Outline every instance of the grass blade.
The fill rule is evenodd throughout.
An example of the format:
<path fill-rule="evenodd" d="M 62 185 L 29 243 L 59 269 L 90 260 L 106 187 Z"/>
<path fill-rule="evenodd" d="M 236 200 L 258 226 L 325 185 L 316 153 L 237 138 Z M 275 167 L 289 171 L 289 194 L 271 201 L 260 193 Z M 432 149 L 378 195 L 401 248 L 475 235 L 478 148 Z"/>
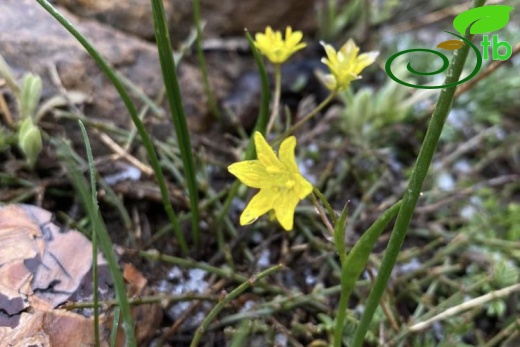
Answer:
<path fill-rule="evenodd" d="M 73 24 L 69 21 L 46 0 L 35 0 L 79 41 L 89 54 L 96 62 L 112 83 L 120 95 L 139 133 L 142 142 L 146 150 L 160 189 L 162 201 L 166 212 L 177 238 L 180 247 L 184 254 L 188 254 L 188 248 L 170 200 L 163 173 L 161 169 L 157 155 L 150 138 L 142 122 L 139 117 L 137 110 L 123 84 L 109 64 L 85 37 L 77 30 Z"/>
<path fill-rule="evenodd" d="M 191 209 L 193 233 L 194 244 L 198 244 L 199 240 L 199 221 L 198 190 L 189 133 L 183 107 L 179 84 L 178 82 L 172 48 L 162 0 L 152 0 L 152 6 L 156 39 L 163 78 L 170 107 L 172 120 L 175 128 L 178 143 L 184 167 L 184 171 L 188 187 Z"/>
<path fill-rule="evenodd" d="M 270 96 L 269 82 L 266 70 L 262 58 L 255 45 L 250 33 L 246 31 L 245 35 L 249 45 L 254 57 L 261 79 L 261 101 L 260 105 L 259 114 L 253 133 L 257 131 L 265 135 L 266 130 L 269 118 L 269 110 Z M 246 151 L 246 160 L 253 159 L 254 153 L 254 142 L 250 140 L 250 142 Z"/>
<path fill-rule="evenodd" d="M 202 29 L 200 15 L 200 0 L 193 0 L 194 21 L 196 28 L 196 44 L 197 56 L 202 74 L 203 80 L 204 88 L 208 101 L 211 111 L 216 119 L 220 121 L 221 117 L 220 112 L 217 106 L 217 104 L 209 83 L 207 67 L 202 47 Z"/>
<path fill-rule="evenodd" d="M 92 226 L 92 234 L 91 238 L 93 255 L 92 262 L 93 287 L 94 331 L 96 347 L 99 347 L 100 343 L 99 324 L 99 316 L 98 305 L 99 301 L 98 294 L 98 273 L 97 252 L 98 248 L 96 231 Z M 93 157 L 90 142 L 84 125 L 79 119 L 78 121 L 85 145 L 89 168 L 91 203 L 91 207 L 99 219 L 99 207 L 97 203 L 97 193 L 96 186 L 95 167 L 93 161 Z"/>
<path fill-rule="evenodd" d="M 133 321 L 122 275 L 119 269 L 116 257 L 113 251 L 113 246 L 105 225 L 97 209 L 97 202 L 94 202 L 92 198 L 95 192 L 91 193 L 87 182 L 80 171 L 78 163 L 74 158 L 77 156 L 69 144 L 65 142 L 60 142 L 57 149 L 58 155 L 63 159 L 67 166 L 69 176 L 71 181 L 78 193 L 90 219 L 93 229 L 99 240 L 99 246 L 103 253 L 107 262 L 114 284 L 117 299 L 123 320 L 123 328 L 126 340 L 126 346 L 132 347 L 136 346 Z M 93 165 L 91 161 L 88 166 L 93 170 Z"/>
<path fill-rule="evenodd" d="M 341 290 L 340 301 L 338 305 L 338 312 L 336 320 L 334 344 L 335 347 L 341 346 L 343 332 L 346 316 L 346 312 L 349 298 L 357 280 L 363 271 L 374 246 L 379 236 L 388 224 L 398 213 L 401 205 L 401 201 L 399 201 L 381 215 L 365 232 L 360 238 L 346 258 L 342 263 L 341 284 Z"/>

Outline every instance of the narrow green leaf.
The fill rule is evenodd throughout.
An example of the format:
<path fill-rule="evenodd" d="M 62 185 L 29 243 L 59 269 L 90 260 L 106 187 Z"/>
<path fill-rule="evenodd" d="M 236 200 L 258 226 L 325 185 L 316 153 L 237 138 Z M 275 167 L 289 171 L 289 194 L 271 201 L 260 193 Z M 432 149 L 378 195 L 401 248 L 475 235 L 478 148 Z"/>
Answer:
<path fill-rule="evenodd" d="M 208 100 L 211 111 L 216 119 L 220 121 L 221 117 L 214 95 L 212 91 L 209 83 L 207 67 L 202 47 L 202 29 L 200 11 L 200 0 L 193 0 L 193 4 L 194 20 L 196 28 L 196 44 L 197 56 L 202 74 L 203 78 L 204 89 Z"/>
<path fill-rule="evenodd" d="M 20 117 L 23 121 L 27 118 L 32 118 L 40 100 L 42 87 L 42 81 L 39 76 L 29 73 L 24 76 L 24 79 L 21 94 L 19 100 L 19 105 Z"/>
<path fill-rule="evenodd" d="M 42 142 L 42 138 L 40 129 L 34 124 L 31 117 L 27 117 L 21 124 L 18 133 L 18 147 L 21 149 L 25 156 L 29 165 L 33 168 L 35 164 L 43 145 Z"/>
<path fill-rule="evenodd" d="M 12 72 L 9 66 L 1 54 L 0 55 L 0 76 L 2 76 L 5 80 L 6 84 L 9 88 L 14 94 L 18 99 L 19 95 L 20 97 L 21 89 Z"/>
<path fill-rule="evenodd" d="M 364 269 L 370 255 L 377 240 L 390 221 L 397 215 L 401 205 L 401 201 L 399 201 L 381 215 L 365 232 L 360 238 L 342 263 L 341 286 L 341 292 L 340 301 L 338 307 L 338 314 L 336 319 L 335 334 L 334 342 L 336 347 L 340 347 L 341 343 L 346 316 L 346 312 L 349 299 L 356 282 Z M 339 222 L 342 217 L 340 216 Z"/>
<path fill-rule="evenodd" d="M 97 210 L 97 201 L 93 201 L 93 194 L 95 197 L 95 192 L 91 192 L 85 179 L 79 169 L 80 166 L 75 159 L 77 155 L 69 144 L 63 141 L 57 144 L 57 149 L 58 155 L 66 164 L 69 177 L 78 193 L 90 219 L 92 227 L 98 238 L 100 247 L 107 262 L 114 284 L 117 299 L 123 320 L 123 329 L 125 333 L 126 346 L 133 347 L 137 346 L 134 331 L 134 325 L 124 283 L 123 277 L 118 266 L 118 262 L 113 250 L 113 246 L 109 235 L 103 220 Z M 92 169 L 92 164 L 90 161 L 89 165 Z"/>
<path fill-rule="evenodd" d="M 180 247 L 184 254 L 188 254 L 188 248 L 178 221 L 172 206 L 162 170 L 155 150 L 151 140 L 142 122 L 139 117 L 137 110 L 123 84 L 109 64 L 84 36 L 77 30 L 73 24 L 69 21 L 46 0 L 35 0 L 77 39 L 96 62 L 109 79 L 120 95 L 139 133 L 142 142 L 146 150 L 152 167 L 160 189 L 163 205 L 174 231 Z"/>
<path fill-rule="evenodd" d="M 266 70 L 262 58 L 255 45 L 250 33 L 246 31 L 245 35 L 249 45 L 254 57 L 261 79 L 261 100 L 258 118 L 253 132 L 258 131 L 264 135 L 265 135 L 266 130 L 269 118 L 269 111 L 270 95 L 269 82 Z M 254 143 L 251 138 L 246 151 L 246 155 L 245 159 L 249 160 L 254 158 Z"/>
<path fill-rule="evenodd" d="M 184 167 L 184 171 L 189 192 L 192 220 L 193 238 L 196 245 L 199 241 L 199 219 L 198 190 L 189 133 L 183 108 L 182 101 L 171 44 L 164 8 L 162 0 L 152 0 L 152 5 L 155 33 L 163 77 L 171 112 L 172 121 L 175 127 L 178 143 Z"/>
<path fill-rule="evenodd" d="M 340 261 L 342 265 L 345 263 L 346 259 L 345 235 L 346 226 L 348 214 L 348 208 L 346 203 L 338 219 L 334 223 L 334 240 L 337 252 L 340 258 Z"/>
<path fill-rule="evenodd" d="M 97 252 L 98 248 L 96 231 L 92 226 L 92 234 L 91 238 L 93 258 L 92 259 L 93 292 L 94 326 L 95 343 L 96 347 L 100 347 L 99 318 L 99 309 L 98 283 L 98 273 Z M 90 182 L 91 204 L 94 213 L 99 217 L 99 207 L 97 201 L 96 179 L 94 161 L 90 143 L 84 124 L 79 120 L 78 120 L 86 150 L 89 169 Z"/>

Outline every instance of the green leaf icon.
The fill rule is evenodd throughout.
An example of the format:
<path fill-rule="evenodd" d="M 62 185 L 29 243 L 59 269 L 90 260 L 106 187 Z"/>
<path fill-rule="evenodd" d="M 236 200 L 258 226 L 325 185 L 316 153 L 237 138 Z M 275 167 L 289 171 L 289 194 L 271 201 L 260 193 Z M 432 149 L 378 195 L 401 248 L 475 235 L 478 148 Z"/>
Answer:
<path fill-rule="evenodd" d="M 453 24 L 454 28 L 462 35 L 464 35 L 468 27 L 471 34 L 482 34 L 498 30 L 504 27 L 508 22 L 510 18 L 509 14 L 514 8 L 514 7 L 503 5 L 492 5 L 490 6 L 485 6 L 471 9 L 463 12 L 454 18 Z"/>
<path fill-rule="evenodd" d="M 464 42 L 460 40 L 448 40 L 443 42 L 442 42 L 437 45 L 437 48 L 440 48 L 448 50 L 456 50 L 461 48 L 464 46 Z"/>

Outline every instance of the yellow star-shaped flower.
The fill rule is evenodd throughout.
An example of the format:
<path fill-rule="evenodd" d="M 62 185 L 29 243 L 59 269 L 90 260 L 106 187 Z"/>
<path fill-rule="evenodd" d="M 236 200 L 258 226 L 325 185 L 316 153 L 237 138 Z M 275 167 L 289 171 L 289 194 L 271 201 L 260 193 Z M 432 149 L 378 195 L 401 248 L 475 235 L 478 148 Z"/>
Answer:
<path fill-rule="evenodd" d="M 372 65 L 379 54 L 380 53 L 375 51 L 361 54 L 358 57 L 359 48 L 351 38 L 337 52 L 331 45 L 321 42 L 325 49 L 327 57 L 320 60 L 329 67 L 331 74 L 321 74 L 319 77 L 327 88 L 333 91 L 339 91 L 346 90 L 352 81 L 361 78 L 360 74 L 367 66 Z"/>
<path fill-rule="evenodd" d="M 266 29 L 265 33 L 257 33 L 255 36 L 255 45 L 260 52 L 264 55 L 274 64 L 282 64 L 292 55 L 297 51 L 305 47 L 307 43 L 300 43 L 303 37 L 302 31 L 297 31 L 293 32 L 291 27 L 287 27 L 285 33 L 285 41 L 282 37 L 282 33 L 279 31 L 273 31 L 269 25 Z"/>
<path fill-rule="evenodd" d="M 294 136 L 290 136 L 281 143 L 278 158 L 260 132 L 254 132 L 254 139 L 258 160 L 247 160 L 229 165 L 228 170 L 247 186 L 261 190 L 252 198 L 240 216 L 240 225 L 246 225 L 252 223 L 260 216 L 272 210 L 276 218 L 285 230 L 292 231 L 295 209 L 298 203 L 312 192 L 313 186 L 300 173 L 294 155 L 296 140 Z"/>

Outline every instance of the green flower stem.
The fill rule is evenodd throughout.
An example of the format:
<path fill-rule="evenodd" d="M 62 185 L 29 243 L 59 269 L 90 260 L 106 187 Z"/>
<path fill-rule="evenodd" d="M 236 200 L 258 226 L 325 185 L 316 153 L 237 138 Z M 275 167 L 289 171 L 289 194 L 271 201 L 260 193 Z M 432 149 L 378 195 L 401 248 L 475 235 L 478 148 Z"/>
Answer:
<path fill-rule="evenodd" d="M 314 186 L 313 188 L 313 192 L 318 198 L 322 203 L 326 209 L 330 217 L 333 224 L 335 225 L 337 222 L 337 218 L 336 214 L 328 201 L 318 188 Z"/>
<path fill-rule="evenodd" d="M 289 129 L 287 133 L 292 133 L 298 129 L 317 114 L 336 97 L 337 93 L 335 90 L 312 111 L 304 117 Z"/>
<path fill-rule="evenodd" d="M 203 80 L 204 89 L 206 94 L 211 111 L 216 120 L 220 120 L 221 118 L 220 112 L 217 106 L 216 100 L 212 91 L 209 83 L 207 66 L 204 55 L 202 47 L 202 34 L 200 14 L 200 0 L 193 0 L 193 4 L 194 20 L 196 28 L 196 46 L 197 56 L 202 74 Z"/>
<path fill-rule="evenodd" d="M 247 289 L 254 285 L 256 281 L 257 281 L 278 271 L 283 268 L 283 264 L 278 264 L 267 269 L 253 276 L 245 281 L 231 292 L 225 296 L 223 298 L 208 314 L 196 331 L 193 339 L 189 347 L 196 347 L 211 322 L 229 302 L 237 297 Z"/>
<path fill-rule="evenodd" d="M 275 81 L 275 85 L 273 105 L 266 131 L 266 136 L 269 134 L 275 122 L 275 121 L 279 114 L 280 103 L 281 93 L 281 64 L 274 64 L 275 72 L 274 70 Z"/>
<path fill-rule="evenodd" d="M 196 246 L 199 242 L 200 237 L 198 196 L 199 195 L 196 177 L 196 170 L 194 164 L 189 132 L 182 102 L 182 98 L 176 70 L 168 27 L 166 21 L 166 17 L 162 0 L 152 0 L 152 7 L 156 40 L 163 79 L 170 108 L 171 118 L 174 126 L 183 164 L 183 168 L 188 188 L 192 220 L 192 225 L 193 239 Z"/>
<path fill-rule="evenodd" d="M 247 278 L 234 272 L 230 269 L 215 267 L 206 263 L 202 262 L 198 262 L 187 258 L 183 258 L 162 254 L 156 251 L 139 251 L 138 254 L 140 257 L 154 261 L 160 261 L 165 262 L 179 266 L 187 268 L 197 268 L 208 272 L 216 275 L 223 278 L 227 278 L 231 279 L 236 282 L 244 282 Z"/>
<path fill-rule="evenodd" d="M 403 243 L 426 176 L 430 165 L 445 122 L 451 108 L 456 90 L 456 86 L 442 89 L 422 145 L 408 185 L 403 195 L 402 204 L 399 212 L 384 256 L 373 287 L 368 297 L 365 309 L 353 338 L 352 347 L 361 347 L 370 323 L 380 301 Z M 466 45 L 460 49 L 454 52 L 454 58 L 447 71 L 445 84 L 455 83 L 459 80 L 470 46 Z M 481 7 L 486 0 L 475 0 L 475 7 Z M 465 35 L 468 40 L 472 40 L 472 35 Z"/>
<path fill-rule="evenodd" d="M 174 230 L 181 249 L 184 254 L 188 254 L 188 247 L 171 203 L 165 181 L 163 173 L 161 169 L 157 155 L 149 135 L 139 117 L 137 110 L 124 86 L 114 71 L 109 64 L 84 36 L 75 28 L 73 24 L 69 21 L 50 4 L 48 0 L 35 0 L 50 14 L 81 43 L 88 53 L 93 58 L 115 87 L 128 110 L 133 122 L 138 130 L 143 144 L 147 152 L 150 163 L 154 171 L 161 193 L 162 200 L 165 210 Z"/>
<path fill-rule="evenodd" d="M 283 135 L 277 138 L 273 143 L 273 145 L 277 145 L 279 143 L 285 138 L 292 134 L 302 126 L 316 115 L 336 97 L 338 91 L 334 91 L 328 95 L 326 99 L 321 102 L 318 106 L 306 115 L 299 121 L 291 127 L 285 131 Z"/>
<path fill-rule="evenodd" d="M 159 304 L 167 302 L 169 304 L 180 302 L 199 300 L 210 301 L 218 301 L 219 299 L 217 295 L 212 294 L 196 293 L 189 292 L 182 294 L 166 294 L 162 293 L 157 295 L 140 296 L 127 299 L 130 306 L 135 306 L 149 304 L 159 303 Z M 84 301 L 80 302 L 70 302 L 60 306 L 59 308 L 64 310 L 71 311 L 81 309 L 91 309 L 95 306 L 95 302 Z M 110 308 L 119 306 L 119 303 L 115 300 L 106 300 L 104 301 L 100 301 L 98 306 Z"/>
<path fill-rule="evenodd" d="M 268 77 L 266 71 L 262 58 L 255 45 L 250 33 L 246 31 L 245 35 L 257 65 L 261 79 L 261 100 L 259 114 L 253 133 L 257 130 L 264 135 L 266 134 L 266 129 L 268 122 L 269 108 L 270 94 Z M 231 187 L 221 210 L 217 218 L 217 225 L 221 225 L 225 216 L 227 216 L 232 202 L 238 191 L 240 184 L 241 183 L 236 179 Z M 254 142 L 251 138 L 246 150 L 245 159 L 249 160 L 253 159 L 255 154 Z"/>
<path fill-rule="evenodd" d="M 231 186 L 229 190 L 229 192 L 225 200 L 224 201 L 222 208 L 217 217 L 217 225 L 221 225 L 221 224 L 224 219 L 228 214 L 232 203 L 234 198 L 237 196 L 239 187 L 240 187 L 240 181 L 236 180 L 235 180 Z"/>
<path fill-rule="evenodd" d="M 315 194 L 311 194 L 310 196 L 315 208 L 318 213 L 324 224 L 331 236 L 334 235 L 334 226 L 331 224 L 329 219 L 328 219 L 326 214 L 319 202 Z"/>
<path fill-rule="evenodd" d="M 269 81 L 263 60 L 258 50 L 255 45 L 254 41 L 249 32 L 246 31 L 245 35 L 257 65 L 261 80 L 261 100 L 258 118 L 253 132 L 258 131 L 266 137 L 266 130 L 268 122 L 269 110 L 269 106 L 271 95 L 269 87 Z M 252 159 L 255 153 L 254 142 L 250 138 L 250 141 L 246 151 L 246 160 Z"/>
<path fill-rule="evenodd" d="M 341 291 L 336 320 L 334 340 L 334 347 L 341 347 L 341 344 L 349 299 L 353 289 L 366 264 L 374 246 L 379 236 L 389 223 L 397 214 L 401 206 L 401 200 L 387 210 L 368 228 L 355 245 L 342 263 L 341 280 Z M 338 252 L 345 247 L 337 246 Z"/>

